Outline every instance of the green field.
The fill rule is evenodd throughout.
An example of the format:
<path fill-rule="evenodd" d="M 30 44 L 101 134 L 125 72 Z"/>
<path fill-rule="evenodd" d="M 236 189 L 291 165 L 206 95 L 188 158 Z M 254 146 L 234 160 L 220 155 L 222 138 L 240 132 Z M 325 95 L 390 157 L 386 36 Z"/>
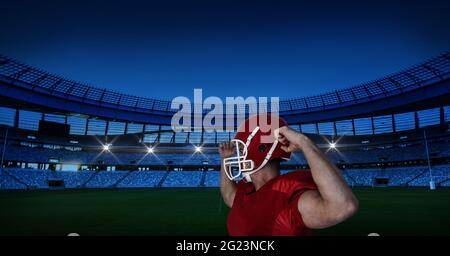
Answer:
<path fill-rule="evenodd" d="M 137 190 L 77 190 L 55 191 L 0 192 L 0 235 L 63 235 L 75 231 L 81 235 L 226 235 L 226 223 L 227 209 L 221 201 L 218 189 L 141 189 Z M 348 221 L 332 228 L 314 231 L 318 235 L 365 235 L 374 232 L 384 235 L 450 235 L 450 189 L 433 190 L 421 189 L 379 188 L 354 189 L 360 203 L 360 208 L 357 214 Z"/>

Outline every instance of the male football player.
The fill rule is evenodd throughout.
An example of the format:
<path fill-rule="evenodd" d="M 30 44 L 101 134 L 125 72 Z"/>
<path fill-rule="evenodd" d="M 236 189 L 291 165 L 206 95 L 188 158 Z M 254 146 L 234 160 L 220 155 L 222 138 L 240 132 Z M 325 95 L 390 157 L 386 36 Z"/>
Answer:
<path fill-rule="evenodd" d="M 257 115 L 245 121 L 239 128 L 234 140 L 221 144 L 218 149 L 222 159 L 221 176 L 221 193 L 225 203 L 230 209 L 227 225 L 229 234 L 233 236 L 286 235 L 311 235 L 311 229 L 318 229 L 333 226 L 347 219 L 355 213 L 358 207 L 358 202 L 351 190 L 347 185 L 338 169 L 308 137 L 288 127 L 283 119 L 277 117 L 269 124 L 263 124 L 259 121 L 263 115 Z M 310 171 L 298 171 L 280 175 L 280 161 L 289 159 L 291 152 L 302 151 L 310 167 Z M 271 120 L 271 114 L 263 114 L 267 120 Z M 234 180 L 242 178 L 237 184 Z"/>

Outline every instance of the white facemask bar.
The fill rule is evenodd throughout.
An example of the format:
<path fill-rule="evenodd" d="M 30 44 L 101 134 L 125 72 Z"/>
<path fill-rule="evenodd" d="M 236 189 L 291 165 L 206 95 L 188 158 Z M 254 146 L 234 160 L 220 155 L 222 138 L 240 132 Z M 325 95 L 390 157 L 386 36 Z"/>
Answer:
<path fill-rule="evenodd" d="M 224 170 L 226 174 L 230 180 L 234 180 L 242 175 L 246 180 L 247 182 L 251 182 L 251 178 L 250 175 L 258 171 L 266 165 L 270 159 L 270 158 L 278 143 L 278 140 L 275 140 L 272 146 L 266 156 L 264 160 L 258 168 L 254 169 L 254 162 L 251 160 L 246 160 L 247 154 L 247 149 L 251 142 L 251 141 L 258 131 L 259 131 L 260 127 L 256 127 L 249 136 L 245 144 L 240 140 L 232 140 L 231 142 L 236 144 L 236 157 L 230 157 L 224 159 Z M 232 165 L 238 165 L 238 173 L 235 175 L 233 175 L 232 170 Z M 243 156 L 240 155 L 239 146 L 239 142 L 243 147 Z"/>
<path fill-rule="evenodd" d="M 225 173 L 228 177 L 230 180 L 234 180 L 241 176 L 242 172 L 249 171 L 253 170 L 254 166 L 254 162 L 251 160 L 246 160 L 247 154 L 247 147 L 245 143 L 240 140 L 235 139 L 230 142 L 235 144 L 236 156 L 234 157 L 229 157 L 224 159 L 223 161 L 223 165 Z M 238 173 L 235 175 L 233 175 L 232 167 L 237 165 L 238 169 Z M 241 145 L 243 149 L 242 155 L 241 156 L 240 147 Z"/>
<path fill-rule="evenodd" d="M 272 146 L 266 156 L 264 160 L 259 167 L 252 171 L 249 171 L 242 174 L 244 178 L 245 178 L 247 182 L 252 182 L 251 177 L 250 175 L 258 171 L 264 167 L 268 162 L 270 159 L 272 154 L 276 147 L 278 143 L 278 140 L 275 140 Z"/>
<path fill-rule="evenodd" d="M 230 180 L 234 180 L 241 176 L 242 172 L 252 171 L 254 168 L 254 162 L 251 160 L 246 160 L 247 154 L 247 149 L 252 139 L 260 129 L 259 127 L 256 127 L 249 136 L 245 144 L 243 141 L 235 139 L 230 142 L 235 143 L 236 157 L 225 158 L 223 163 L 224 169 L 226 174 Z M 238 169 L 238 173 L 235 175 L 233 175 L 232 167 L 237 165 Z M 243 148 L 242 157 L 240 150 L 240 144 Z"/>

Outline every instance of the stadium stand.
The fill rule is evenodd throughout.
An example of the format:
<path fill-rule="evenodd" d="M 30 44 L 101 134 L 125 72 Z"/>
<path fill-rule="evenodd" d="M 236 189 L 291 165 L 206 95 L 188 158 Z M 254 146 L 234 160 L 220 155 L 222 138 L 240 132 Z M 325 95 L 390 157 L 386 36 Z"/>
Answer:
<path fill-rule="evenodd" d="M 162 178 L 163 178 L 166 171 L 131 171 L 127 177 L 117 184 L 118 189 L 119 188 L 140 188 L 153 187 L 157 187 Z"/>
<path fill-rule="evenodd" d="M 201 165 L 215 166 L 220 165 L 220 157 L 218 153 L 200 154 L 176 154 L 164 153 L 156 155 L 152 154 L 127 153 L 95 152 L 78 152 L 16 146 L 8 146 L 5 156 L 8 160 L 30 162 L 44 163 L 53 158 L 57 159 L 61 162 L 70 163 L 97 164 L 99 161 L 107 165 L 115 165 L 137 163 L 141 165 L 154 165 L 158 166 L 175 164 L 185 166 L 203 166 Z M 335 163 L 364 163 L 379 162 L 381 158 L 384 162 L 392 161 L 407 161 L 427 158 L 426 151 L 424 145 L 414 145 L 398 149 L 400 148 L 376 148 L 353 150 L 328 151 L 327 154 Z M 440 143 L 436 143 L 429 145 L 429 149 L 433 154 L 432 158 L 443 158 L 450 157 L 450 144 L 446 141 Z M 282 163 L 286 165 L 307 165 L 306 161 L 301 153 L 296 153 L 290 158 L 292 160 Z M 0 150 L 4 150 L 1 145 Z"/>
<path fill-rule="evenodd" d="M 124 171 L 109 172 L 105 171 L 99 171 L 87 182 L 86 182 L 84 186 L 88 188 L 110 188 L 120 180 L 123 176 L 128 174 L 128 172 Z"/>
<path fill-rule="evenodd" d="M 27 189 L 27 184 L 22 181 L 19 180 L 15 177 L 11 175 L 7 172 L 6 171 L 2 171 L 0 176 L 1 178 L 0 182 L 1 186 L 0 188 L 6 190 L 23 189 Z"/>
<path fill-rule="evenodd" d="M 1 189 L 48 189 L 48 180 L 57 178 L 63 180 L 66 188 L 145 188 L 158 187 L 163 179 L 162 187 L 218 187 L 220 183 L 220 173 L 217 171 L 106 171 L 79 171 L 73 172 L 42 170 L 34 170 L 15 168 L 4 168 L 1 175 L 2 178 Z M 345 179 L 350 186 L 372 187 L 381 186 L 376 183 L 376 179 L 385 179 L 388 181 L 384 186 L 400 187 L 398 186 L 411 187 L 428 187 L 430 180 L 430 172 L 427 166 L 412 166 L 410 167 L 397 167 L 366 169 L 347 169 L 342 171 Z M 438 186 L 446 187 L 450 186 L 450 164 L 432 166 L 432 176 Z M 202 174 L 205 174 L 204 184 L 201 183 Z M 283 170 L 281 175 L 294 170 Z"/>
<path fill-rule="evenodd" d="M 217 187 L 219 186 L 220 178 L 220 172 L 216 171 L 207 171 L 204 185 L 207 187 Z"/>
<path fill-rule="evenodd" d="M 170 171 L 169 174 L 165 180 L 162 185 L 162 187 L 199 187 L 202 173 L 201 171 Z"/>
<path fill-rule="evenodd" d="M 176 110 L 170 109 L 170 101 L 132 96 L 84 84 L 45 72 L 4 56 L 0 56 L 0 151 L 2 156 L 0 189 L 50 189 L 53 181 L 62 181 L 63 187 L 70 189 L 113 188 L 192 187 L 217 187 L 219 180 L 220 158 L 217 152 L 217 144 L 231 139 L 236 131 L 218 131 L 211 134 L 205 131 L 173 132 L 170 121 Z M 446 52 L 403 71 L 366 83 L 318 95 L 280 101 L 280 114 L 292 128 L 308 135 L 342 170 L 345 180 L 352 186 L 397 186 L 416 187 L 429 186 L 430 174 L 427 164 L 432 166 L 431 176 L 438 187 L 449 186 L 450 158 L 450 52 Z M 307 168 L 307 162 L 301 153 L 294 153 L 290 161 L 282 163 L 283 173 Z M 62 136 L 52 136 L 52 131 L 39 131 L 41 122 L 67 128 L 69 134 Z M 195 152 L 195 146 L 202 146 L 200 152 Z M 337 145 L 335 149 L 330 148 L 331 142 Z M 247 116 L 249 108 L 244 106 Z"/>

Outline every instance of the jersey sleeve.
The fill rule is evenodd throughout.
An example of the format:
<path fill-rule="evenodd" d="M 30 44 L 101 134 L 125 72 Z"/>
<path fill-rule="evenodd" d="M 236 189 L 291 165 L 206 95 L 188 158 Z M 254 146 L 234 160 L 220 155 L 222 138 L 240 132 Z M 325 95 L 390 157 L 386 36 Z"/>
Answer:
<path fill-rule="evenodd" d="M 295 173 L 295 176 L 291 177 L 289 184 L 290 185 L 286 192 L 289 194 L 289 201 L 291 201 L 300 194 L 307 190 L 313 190 L 317 189 L 317 187 L 313 179 L 310 171 L 301 171 Z"/>
<path fill-rule="evenodd" d="M 302 194 L 308 190 L 316 190 L 317 187 L 313 179 L 310 171 L 305 171 L 300 173 L 299 183 L 296 188 L 292 192 L 289 202 L 288 209 L 290 212 L 292 228 L 297 229 L 302 229 L 306 228 L 305 223 L 304 225 L 303 219 L 300 212 L 298 208 L 298 203 Z"/>
<path fill-rule="evenodd" d="M 298 209 L 298 202 L 301 196 L 305 191 L 309 190 L 313 190 L 317 189 L 316 185 L 313 180 L 310 171 L 302 171 L 300 172 L 292 173 L 287 184 L 289 184 L 285 191 L 288 195 L 288 201 L 286 206 L 280 213 L 276 220 L 274 231 L 274 235 L 310 235 L 311 233 L 310 229 L 306 227 L 304 223 L 301 215 Z"/>

